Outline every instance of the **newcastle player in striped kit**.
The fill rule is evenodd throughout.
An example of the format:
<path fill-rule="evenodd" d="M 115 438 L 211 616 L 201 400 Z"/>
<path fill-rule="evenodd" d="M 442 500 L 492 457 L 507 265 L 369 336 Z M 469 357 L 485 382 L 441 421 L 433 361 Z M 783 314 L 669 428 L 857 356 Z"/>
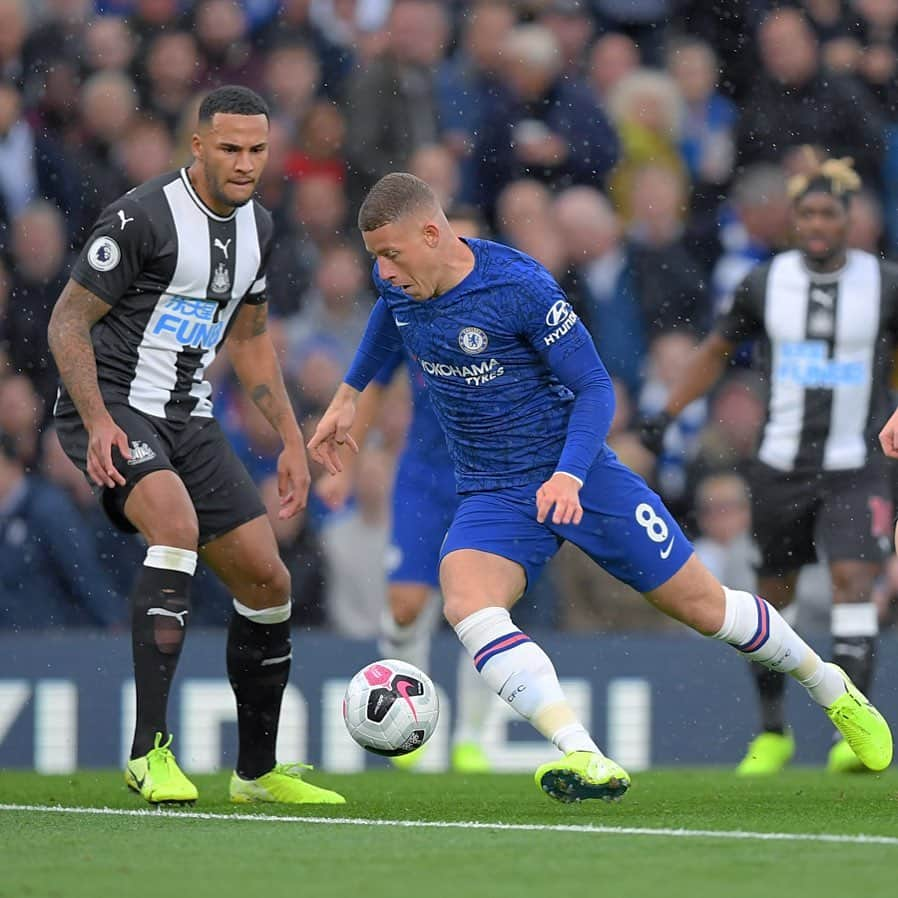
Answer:
<path fill-rule="evenodd" d="M 252 198 L 268 154 L 268 110 L 263 100 L 245 87 L 229 86 L 212 91 L 201 103 L 191 165 L 138 186 L 107 208 L 97 222 L 54 309 L 48 339 L 63 381 L 55 411 L 58 433 L 65 451 L 95 484 L 106 512 L 121 528 L 141 532 L 149 548 L 132 593 L 132 635 L 137 700 L 135 733 L 125 783 L 152 804 L 195 801 L 198 792 L 175 762 L 166 717 L 168 695 L 189 620 L 191 582 L 199 554 L 234 595 L 234 608 L 227 640 L 227 669 L 237 702 L 239 752 L 229 791 L 233 802 L 342 803 L 343 797 L 303 781 L 297 765 L 276 764 L 275 749 L 281 702 L 290 669 L 290 581 L 257 490 L 212 417 L 211 387 L 203 374 L 225 343 L 237 377 L 285 443 L 277 467 L 282 518 L 302 511 L 310 482 L 302 435 L 289 402 L 267 327 L 265 268 L 271 243 L 272 216 Z"/>
<path fill-rule="evenodd" d="M 794 177 L 789 186 L 797 247 L 752 270 L 735 292 L 732 303 L 703 342 L 669 398 L 664 414 L 643 426 L 643 442 L 657 451 L 667 423 L 692 401 L 712 388 L 737 344 L 746 339 L 758 340 L 759 362 L 768 385 L 767 414 L 756 459 L 749 477 L 752 496 L 753 533 L 760 551 L 759 592 L 778 609 L 790 604 L 799 569 L 820 555 L 829 565 L 833 589 L 832 627 L 833 657 L 864 693 L 869 692 L 878 622 L 871 591 L 888 547 L 891 518 L 890 484 L 874 437 L 889 413 L 887 386 L 898 327 L 898 266 L 847 248 L 850 199 L 861 183 L 848 160 L 815 161 L 811 174 Z M 756 665 L 755 670 L 761 705 L 762 732 L 754 739 L 737 771 L 745 776 L 777 773 L 792 757 L 795 743 L 783 719 L 784 676 Z M 844 741 L 837 741 L 829 753 L 828 768 L 832 773 L 864 769 Z"/>

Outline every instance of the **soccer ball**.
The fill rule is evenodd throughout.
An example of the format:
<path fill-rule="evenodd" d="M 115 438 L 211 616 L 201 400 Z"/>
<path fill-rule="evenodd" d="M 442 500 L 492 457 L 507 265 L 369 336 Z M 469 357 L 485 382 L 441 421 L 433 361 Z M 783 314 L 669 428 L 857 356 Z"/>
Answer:
<path fill-rule="evenodd" d="M 439 702 L 437 692 L 430 678 L 415 666 L 398 660 L 386 659 L 368 665 L 356 674 L 348 684 L 343 703 L 343 717 L 350 735 L 362 747 L 376 754 L 390 757 L 404 755 L 422 746 L 431 736 L 436 726 L 439 714 Z"/>

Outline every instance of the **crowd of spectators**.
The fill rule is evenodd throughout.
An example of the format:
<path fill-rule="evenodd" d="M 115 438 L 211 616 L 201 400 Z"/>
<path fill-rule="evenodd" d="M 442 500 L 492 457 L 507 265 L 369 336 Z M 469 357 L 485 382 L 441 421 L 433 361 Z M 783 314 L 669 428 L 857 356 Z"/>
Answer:
<path fill-rule="evenodd" d="M 447 209 L 482 234 L 511 244 L 538 258 L 562 283 L 592 334 L 618 389 L 618 409 L 609 440 L 624 461 L 648 479 L 690 527 L 705 558 L 729 579 L 753 576 L 742 468 L 751 455 L 763 412 L 762 389 L 746 355 L 709 399 L 692 405 L 669 432 L 660 458 L 651 457 L 634 436 L 637 419 L 661 409 L 670 384 L 718 309 L 749 268 L 790 244 L 785 178 L 801 168 L 805 143 L 854 159 L 866 187 L 854 204 L 852 245 L 889 256 L 898 253 L 898 7 L 892 0 L 725 0 L 0 0 L 0 628 L 126 626 L 128 586 L 143 549 L 107 525 L 85 481 L 63 455 L 51 426 L 56 377 L 45 336 L 49 314 L 89 228 L 101 210 L 133 185 L 190 161 L 189 141 L 202 92 L 222 83 L 242 83 L 260 92 L 271 106 L 270 157 L 260 196 L 276 217 L 276 240 L 268 274 L 272 328 L 292 396 L 307 433 L 342 377 L 375 299 L 353 218 L 364 192 L 387 170 L 411 170 L 433 185 Z M 379 625 L 390 481 L 408 417 L 408 393 L 398 383 L 360 464 L 358 490 L 346 508 L 330 514 L 314 498 L 304 519 L 273 523 L 294 583 L 297 627 L 328 626 L 353 636 L 373 635 Z M 657 625 L 621 587 L 579 571 L 577 554 L 565 551 L 538 600 L 525 601 L 522 616 L 563 628 Z M 214 367 L 218 417 L 274 509 L 277 439 L 237 387 L 223 357 Z M 215 625 L 226 621 L 228 600 L 212 577 L 201 572 L 195 602 L 198 622 Z"/>

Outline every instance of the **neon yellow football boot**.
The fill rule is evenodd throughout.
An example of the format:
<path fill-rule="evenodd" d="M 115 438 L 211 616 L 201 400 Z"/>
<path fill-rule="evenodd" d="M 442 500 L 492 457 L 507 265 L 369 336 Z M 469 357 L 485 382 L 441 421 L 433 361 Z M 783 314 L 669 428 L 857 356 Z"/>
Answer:
<path fill-rule="evenodd" d="M 795 754 L 795 746 L 794 737 L 788 729 L 785 733 L 767 732 L 762 732 L 751 741 L 743 759 L 737 767 L 735 772 L 739 776 L 765 776 L 774 775 L 782 771 Z"/>
<path fill-rule="evenodd" d="M 452 770 L 458 773 L 472 774 L 489 772 L 492 767 L 481 745 L 475 742 L 459 742 L 452 748 L 451 764 Z"/>
<path fill-rule="evenodd" d="M 253 780 L 244 780 L 235 772 L 231 775 L 229 791 L 231 802 L 239 804 L 258 803 L 315 804 L 345 804 L 345 798 L 337 793 L 305 782 L 302 778 L 303 771 L 312 769 L 311 765 L 297 764 L 278 764 L 273 770 Z"/>
<path fill-rule="evenodd" d="M 836 665 L 830 664 L 841 674 L 846 686 L 846 693 L 841 696 L 825 711 L 857 758 L 864 766 L 874 771 L 884 770 L 891 763 L 893 751 L 892 735 L 888 724 L 879 712 L 857 688 L 843 670 Z"/>
<path fill-rule="evenodd" d="M 826 769 L 828 773 L 861 773 L 870 771 L 857 757 L 844 739 L 840 739 L 831 747 L 827 760 Z"/>
<path fill-rule="evenodd" d="M 419 765 L 423 757 L 427 746 L 423 745 L 405 754 L 393 756 L 389 759 L 392 766 L 401 771 L 410 772 L 416 769 Z"/>
<path fill-rule="evenodd" d="M 550 797 L 564 803 L 571 803 L 591 799 L 610 801 L 619 800 L 630 787 L 630 777 L 620 766 L 610 759 L 599 753 L 584 751 L 575 751 L 567 754 L 557 760 L 546 763 L 536 770 L 535 779 L 537 786 Z"/>
<path fill-rule="evenodd" d="M 198 790 L 180 769 L 170 748 L 173 736 L 169 735 L 165 745 L 161 744 L 162 734 L 157 732 L 155 736 L 154 747 L 144 756 L 129 760 L 124 773 L 125 784 L 151 804 L 175 804 L 194 803 L 198 797 Z"/>

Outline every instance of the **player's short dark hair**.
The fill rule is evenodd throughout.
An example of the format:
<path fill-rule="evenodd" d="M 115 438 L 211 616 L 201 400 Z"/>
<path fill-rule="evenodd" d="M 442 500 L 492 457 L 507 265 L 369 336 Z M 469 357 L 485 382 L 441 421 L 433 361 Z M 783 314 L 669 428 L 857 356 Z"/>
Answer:
<path fill-rule="evenodd" d="M 438 204 L 435 194 L 426 182 L 412 174 L 404 172 L 393 172 L 382 177 L 371 189 L 363 202 L 358 214 L 358 227 L 363 232 L 372 231 L 398 220 L 412 212 L 424 208 L 436 208 Z"/>
<path fill-rule="evenodd" d="M 269 116 L 269 107 L 263 98 L 249 88 L 238 85 L 226 85 L 217 88 L 210 92 L 202 101 L 198 113 L 198 119 L 200 123 L 210 122 L 216 113 L 243 115 L 264 115 L 268 120 Z"/>

